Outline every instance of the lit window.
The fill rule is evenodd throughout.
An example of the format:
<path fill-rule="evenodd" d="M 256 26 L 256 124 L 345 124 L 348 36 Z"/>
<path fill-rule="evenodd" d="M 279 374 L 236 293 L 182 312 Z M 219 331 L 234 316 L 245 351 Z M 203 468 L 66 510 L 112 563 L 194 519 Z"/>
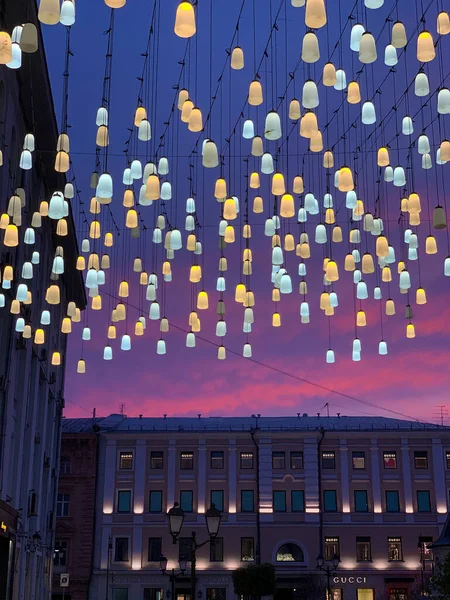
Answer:
<path fill-rule="evenodd" d="M 164 600 L 164 589 L 154 588 L 144 588 L 144 596 L 143 600 Z"/>
<path fill-rule="evenodd" d="M 400 537 L 388 537 L 388 561 L 402 561 L 403 559 L 402 545 L 402 541 Z"/>
<path fill-rule="evenodd" d="M 162 491 L 158 490 L 151 490 L 149 493 L 149 512 L 154 513 L 161 513 L 162 511 Z"/>
<path fill-rule="evenodd" d="M 273 491 L 273 508 L 274 512 L 285 512 L 286 510 L 286 492 L 283 490 L 275 490 L 277 491 Z"/>
<path fill-rule="evenodd" d="M 337 497 L 336 490 L 326 490 L 323 493 L 324 512 L 337 512 Z"/>
<path fill-rule="evenodd" d="M 254 512 L 254 491 L 252 490 L 242 490 L 241 493 L 241 512 Z"/>
<path fill-rule="evenodd" d="M 361 451 L 355 451 L 353 452 L 352 453 L 352 461 L 353 469 L 356 470 L 360 470 L 365 469 L 365 452 Z"/>
<path fill-rule="evenodd" d="M 272 452 L 272 468 L 275 469 L 285 469 L 285 452 L 280 452 L 276 451 L 278 452 Z"/>
<path fill-rule="evenodd" d="M 180 506 L 184 512 L 189 512 L 187 513 L 193 512 L 193 491 L 191 490 L 182 490 L 180 493 Z"/>
<path fill-rule="evenodd" d="M 419 536 L 419 545 L 421 556 L 421 560 L 426 561 L 433 561 L 433 555 L 432 551 L 430 547 L 433 541 L 433 538 L 429 536 Z"/>
<path fill-rule="evenodd" d="M 389 490 L 385 492 L 386 502 L 386 511 L 389 512 L 399 512 L 400 510 L 399 496 L 399 492 L 395 490 Z"/>
<path fill-rule="evenodd" d="M 292 490 L 291 493 L 291 508 L 292 512 L 304 512 L 305 510 L 304 494 L 304 490 Z"/>
<path fill-rule="evenodd" d="M 241 452 L 240 455 L 240 465 L 241 469 L 253 469 L 253 453 L 251 452 Z"/>
<path fill-rule="evenodd" d="M 387 469 L 396 469 L 397 467 L 397 461 L 396 452 L 383 452 L 383 460 L 384 468 Z"/>
<path fill-rule="evenodd" d="M 129 513 L 131 510 L 131 490 L 119 490 L 117 496 L 117 512 L 122 513 Z"/>
<path fill-rule="evenodd" d="M 354 496 L 355 512 L 368 512 L 368 496 L 366 490 L 354 490 Z"/>
<path fill-rule="evenodd" d="M 323 452 L 322 453 L 322 468 L 325 469 L 335 469 L 335 452 L 333 451 L 325 451 Z"/>
<path fill-rule="evenodd" d="M 446 463 L 447 469 L 450 469 L 450 453 L 448 450 L 446 453 Z"/>
<path fill-rule="evenodd" d="M 211 451 L 211 458 L 210 463 L 211 469 L 223 469 L 224 467 L 224 455 L 223 451 Z"/>
<path fill-rule="evenodd" d="M 222 512 L 223 512 L 224 508 L 224 491 L 222 490 L 212 490 L 211 493 L 211 505 L 214 504 L 217 509 Z"/>
<path fill-rule="evenodd" d="M 334 556 L 340 557 L 339 537 L 325 537 L 325 560 L 329 561 L 333 560 Z"/>
<path fill-rule="evenodd" d="M 114 560 L 117 562 L 127 562 L 129 559 L 129 538 L 125 537 L 117 537 L 115 540 L 115 549 Z"/>
<path fill-rule="evenodd" d="M 58 538 L 55 542 L 55 548 L 54 552 L 53 565 L 57 567 L 67 566 L 67 558 L 68 542 L 64 540 L 58 540 Z"/>
<path fill-rule="evenodd" d="M 278 548 L 276 558 L 276 562 L 304 562 L 304 555 L 302 549 L 297 545 L 293 543 L 286 543 Z"/>
<path fill-rule="evenodd" d="M 416 469 L 427 469 L 428 467 L 428 455 L 427 451 L 415 451 L 414 454 L 414 465 Z"/>
<path fill-rule="evenodd" d="M 241 540 L 241 562 L 249 562 L 254 561 L 255 556 L 254 551 L 254 537 L 242 537 Z"/>
<path fill-rule="evenodd" d="M 357 561 L 360 562 L 371 561 L 371 541 L 370 537 L 356 537 L 356 547 Z"/>
<path fill-rule="evenodd" d="M 292 470 L 303 470 L 304 467 L 303 452 L 299 451 L 292 451 L 294 452 L 290 452 L 290 465 Z"/>
<path fill-rule="evenodd" d="M 418 512 L 431 512 L 431 504 L 430 491 L 426 490 L 420 490 L 422 491 L 417 491 L 417 500 Z"/>
<path fill-rule="evenodd" d="M 120 456 L 119 467 L 121 469 L 132 469 L 133 467 L 133 454 L 130 452 L 120 452 Z"/>
<path fill-rule="evenodd" d="M 192 452 L 181 452 L 180 455 L 180 468 L 183 470 L 192 470 L 194 467 L 194 453 Z"/>
<path fill-rule="evenodd" d="M 210 548 L 210 562 L 223 562 L 223 537 L 216 537 L 211 541 Z"/>
<path fill-rule="evenodd" d="M 357 591 L 357 600 L 374 600 L 374 590 L 372 589 L 367 589 L 359 588 Z"/>
<path fill-rule="evenodd" d="M 164 455 L 163 451 L 151 451 L 150 457 L 151 461 L 151 469 L 163 469 L 164 464 L 164 460 L 163 457 Z"/>

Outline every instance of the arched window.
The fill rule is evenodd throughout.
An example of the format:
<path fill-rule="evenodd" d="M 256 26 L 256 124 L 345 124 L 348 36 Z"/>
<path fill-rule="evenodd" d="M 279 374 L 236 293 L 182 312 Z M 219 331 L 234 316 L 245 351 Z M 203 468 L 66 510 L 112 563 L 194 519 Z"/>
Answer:
<path fill-rule="evenodd" d="M 66 456 L 62 456 L 60 462 L 60 473 L 61 475 L 70 474 L 71 472 L 71 461 L 70 457 Z"/>
<path fill-rule="evenodd" d="M 304 554 L 302 550 L 299 546 L 294 543 L 285 543 L 279 547 L 277 551 L 276 560 L 278 562 L 304 562 Z"/>

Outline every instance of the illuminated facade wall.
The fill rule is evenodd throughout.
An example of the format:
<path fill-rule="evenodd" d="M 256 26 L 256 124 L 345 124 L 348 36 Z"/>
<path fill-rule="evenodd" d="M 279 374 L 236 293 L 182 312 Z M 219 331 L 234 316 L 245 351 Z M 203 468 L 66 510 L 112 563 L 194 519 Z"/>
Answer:
<path fill-rule="evenodd" d="M 211 554 L 207 545 L 198 552 L 198 590 L 211 600 L 218 589 L 233 599 L 231 570 L 258 560 L 257 510 L 259 501 L 260 535 L 260 561 L 274 563 L 282 594 L 292 594 L 304 577 L 317 576 L 316 559 L 321 552 L 326 560 L 338 553 L 341 561 L 334 580 L 335 598 L 371 600 L 384 594 L 395 600 L 406 598 L 421 584 L 421 554 L 417 544 L 422 543 L 426 576 L 431 564 L 426 544 L 437 538 L 446 518 L 450 473 L 450 429 L 422 427 L 382 418 L 259 418 L 254 435 L 256 447 L 250 432 L 257 422 L 253 419 L 129 419 L 116 414 L 101 421 L 96 534 L 91 598 L 106 596 L 106 572 L 109 565 L 109 596 L 112 600 L 153 598 L 159 589 L 170 590 L 170 581 L 159 573 L 157 559 L 161 552 L 168 558 L 168 569 L 178 567 L 179 545 L 172 545 L 165 514 L 176 500 L 184 505 L 186 516 L 183 531 L 186 537 L 195 529 L 201 542 L 206 536 L 203 513 L 214 500 L 223 510 L 218 557 Z M 179 593 L 189 593 L 189 576 L 176 582 Z M 320 575 L 321 586 L 327 577 Z"/>

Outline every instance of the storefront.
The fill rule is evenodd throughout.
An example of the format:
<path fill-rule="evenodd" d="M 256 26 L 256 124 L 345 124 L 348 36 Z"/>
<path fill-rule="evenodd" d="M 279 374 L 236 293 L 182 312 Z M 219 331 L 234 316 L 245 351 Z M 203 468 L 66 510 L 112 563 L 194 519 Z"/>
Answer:
<path fill-rule="evenodd" d="M 376 598 L 381 597 L 391 600 L 409 600 L 413 589 L 417 583 L 415 577 L 382 577 L 378 575 L 359 575 L 337 575 L 333 577 L 332 582 L 333 589 L 332 600 L 376 600 Z"/>
<path fill-rule="evenodd" d="M 0 600 L 9 600 L 12 596 L 13 566 L 16 536 L 17 516 L 17 512 L 7 504 L 0 500 Z"/>

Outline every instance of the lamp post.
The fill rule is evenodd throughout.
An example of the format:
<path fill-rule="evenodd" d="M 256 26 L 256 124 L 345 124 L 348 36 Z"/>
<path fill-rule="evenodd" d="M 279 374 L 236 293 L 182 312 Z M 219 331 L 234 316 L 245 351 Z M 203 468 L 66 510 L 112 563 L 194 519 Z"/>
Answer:
<path fill-rule="evenodd" d="M 198 543 L 195 530 L 191 532 L 191 555 L 190 559 L 191 563 L 191 600 L 196 600 L 196 556 L 197 550 L 207 544 L 214 544 L 219 531 L 221 519 L 221 512 L 212 504 L 210 508 L 205 512 L 205 519 L 209 538 L 203 542 Z M 185 516 L 184 510 L 176 502 L 172 508 L 168 511 L 168 516 L 169 530 L 172 537 L 173 544 L 176 544 L 179 540 Z"/>
<path fill-rule="evenodd" d="M 317 569 L 324 572 L 327 577 L 327 595 L 326 600 L 332 600 L 331 593 L 331 579 L 336 573 L 340 560 L 337 554 L 334 554 L 331 565 L 327 564 L 326 563 L 321 553 L 317 558 Z"/>
<path fill-rule="evenodd" d="M 170 572 L 167 572 L 167 566 L 168 560 L 165 556 L 161 556 L 158 562 L 162 574 L 168 576 L 171 584 L 171 600 L 175 600 L 175 584 L 177 579 L 180 575 L 184 576 L 187 564 L 187 560 L 184 558 L 180 558 L 179 563 L 180 568 L 180 572 L 176 573 L 175 569 L 173 567 Z"/>

